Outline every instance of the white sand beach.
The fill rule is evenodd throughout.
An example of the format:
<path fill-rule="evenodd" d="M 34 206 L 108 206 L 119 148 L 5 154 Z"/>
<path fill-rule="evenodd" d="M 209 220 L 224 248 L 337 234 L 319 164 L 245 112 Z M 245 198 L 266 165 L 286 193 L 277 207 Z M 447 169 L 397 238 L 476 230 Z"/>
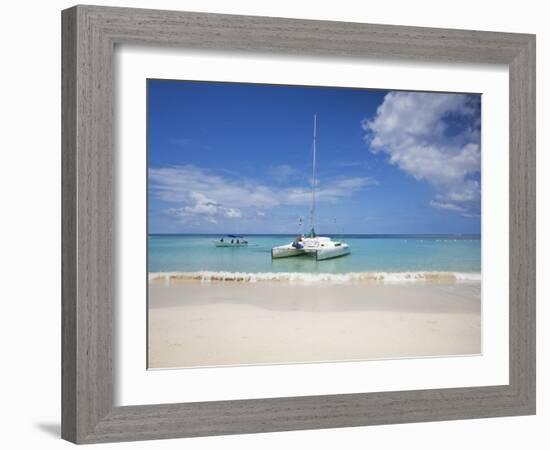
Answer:
<path fill-rule="evenodd" d="M 152 280 L 149 284 L 148 337 L 148 364 L 150 368 L 161 368 L 333 361 L 390 358 L 479 354 L 481 350 L 481 281 L 457 282 L 433 282 L 385 283 L 359 282 L 342 284 L 329 282 L 297 283 L 266 281 L 254 283 L 189 280 L 167 283 L 162 280 Z"/>

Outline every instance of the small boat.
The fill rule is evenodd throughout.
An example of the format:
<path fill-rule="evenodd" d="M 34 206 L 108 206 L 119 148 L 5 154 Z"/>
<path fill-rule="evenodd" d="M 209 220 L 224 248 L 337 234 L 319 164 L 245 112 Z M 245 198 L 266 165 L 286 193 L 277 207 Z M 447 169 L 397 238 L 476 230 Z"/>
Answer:
<path fill-rule="evenodd" d="M 316 174 L 316 133 L 317 129 L 316 122 L 316 115 L 314 115 L 313 139 L 312 204 L 310 214 L 311 232 L 306 236 L 300 235 L 292 242 L 288 244 L 274 247 L 270 250 L 272 259 L 284 258 L 309 254 L 315 257 L 317 261 L 335 258 L 344 256 L 350 254 L 350 248 L 348 244 L 340 241 L 334 241 L 329 237 L 318 236 L 315 232 L 315 226 Z"/>
<path fill-rule="evenodd" d="M 233 235 L 226 235 L 218 240 L 212 241 L 216 247 L 244 247 L 248 246 L 248 242 L 243 236 Z"/>

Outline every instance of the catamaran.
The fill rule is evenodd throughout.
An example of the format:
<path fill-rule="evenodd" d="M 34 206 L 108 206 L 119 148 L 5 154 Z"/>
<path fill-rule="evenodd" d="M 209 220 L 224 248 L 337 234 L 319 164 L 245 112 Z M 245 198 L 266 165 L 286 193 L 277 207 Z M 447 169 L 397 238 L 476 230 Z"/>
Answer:
<path fill-rule="evenodd" d="M 213 241 L 216 247 L 244 247 L 248 246 L 248 242 L 243 236 L 233 235 L 228 235 L 217 240 Z"/>
<path fill-rule="evenodd" d="M 312 173 L 312 204 L 310 212 L 310 221 L 311 229 L 309 233 L 305 235 L 301 235 L 288 244 L 274 247 L 270 250 L 272 259 L 283 258 L 303 255 L 308 254 L 314 256 L 317 261 L 335 258 L 344 256 L 350 254 L 350 249 L 348 244 L 340 241 L 334 241 L 329 237 L 318 236 L 315 231 L 316 182 L 316 154 L 317 124 L 316 115 L 314 115 L 313 134 L 313 150 Z"/>

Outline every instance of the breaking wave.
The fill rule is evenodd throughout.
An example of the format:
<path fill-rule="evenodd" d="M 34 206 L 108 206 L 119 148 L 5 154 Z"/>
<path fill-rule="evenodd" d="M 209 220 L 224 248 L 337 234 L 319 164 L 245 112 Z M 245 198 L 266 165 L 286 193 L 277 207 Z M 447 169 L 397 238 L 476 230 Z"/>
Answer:
<path fill-rule="evenodd" d="M 332 273 L 322 273 L 272 272 L 251 273 L 247 272 L 227 272 L 199 271 L 197 272 L 161 272 L 149 273 L 149 281 L 163 282 L 167 283 L 191 281 L 212 282 L 236 282 L 245 283 L 268 282 L 309 283 L 323 282 L 338 283 L 362 282 L 383 283 L 399 283 L 422 282 L 426 283 L 471 282 L 481 282 L 481 273 L 439 272 L 368 272 Z"/>

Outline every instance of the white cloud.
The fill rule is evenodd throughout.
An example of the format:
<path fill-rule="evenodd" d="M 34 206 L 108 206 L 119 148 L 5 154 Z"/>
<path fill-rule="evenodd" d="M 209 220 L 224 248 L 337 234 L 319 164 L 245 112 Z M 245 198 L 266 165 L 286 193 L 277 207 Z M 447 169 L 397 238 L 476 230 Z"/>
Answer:
<path fill-rule="evenodd" d="M 287 164 L 281 164 L 279 165 L 273 166 L 269 168 L 269 173 L 272 178 L 278 182 L 285 182 L 299 174 L 299 171 L 295 168 Z"/>
<path fill-rule="evenodd" d="M 188 165 L 171 167 L 149 169 L 149 188 L 152 195 L 159 200 L 176 205 L 176 207 L 168 208 L 165 212 L 185 222 L 201 223 L 201 221 L 215 223 L 221 219 L 237 219 L 245 217 L 265 217 L 263 210 L 270 209 L 283 205 L 301 205 L 308 206 L 311 201 L 311 190 L 306 187 L 273 187 L 254 181 L 225 176 L 194 166 Z M 318 202 L 335 202 L 343 198 L 350 197 L 355 193 L 369 186 L 377 184 L 375 179 L 368 177 L 340 178 L 326 184 L 318 183 L 317 196 Z"/>
<path fill-rule="evenodd" d="M 191 191 L 189 195 L 190 204 L 180 208 L 171 208 L 166 211 L 169 214 L 179 218 L 184 222 L 193 221 L 202 218 L 208 223 L 217 224 L 217 219 L 224 217 L 231 219 L 241 217 L 241 212 L 238 208 L 226 207 L 223 206 L 199 192 Z"/>
<path fill-rule="evenodd" d="M 342 179 L 338 180 L 330 187 L 333 192 L 341 192 L 342 194 L 346 191 L 350 190 L 353 191 L 358 190 L 371 185 L 377 185 L 378 183 L 374 178 L 368 177 L 351 177 L 353 178 Z"/>
<path fill-rule="evenodd" d="M 319 202 L 334 203 L 343 198 L 350 197 L 357 192 L 369 186 L 377 185 L 378 183 L 374 178 L 368 177 L 354 177 L 350 178 L 343 178 L 324 184 L 318 180 L 316 192 L 316 198 Z M 281 192 L 282 199 L 282 203 L 294 205 L 307 205 L 311 202 L 312 194 L 311 188 L 307 187 L 295 187 L 286 189 Z"/>
<path fill-rule="evenodd" d="M 390 163 L 398 167 L 418 180 L 426 180 L 434 186 L 437 192 L 435 200 L 430 203 L 433 207 L 455 211 L 467 216 L 473 211 L 479 210 L 480 190 L 479 182 L 471 178 L 480 172 L 480 138 L 479 127 L 480 119 L 475 97 L 459 94 L 445 94 L 402 92 L 392 92 L 387 94 L 383 102 L 378 108 L 374 119 L 363 121 L 362 126 L 367 133 L 366 138 L 373 153 L 381 152 L 388 155 Z M 455 126 L 450 125 L 451 120 Z"/>
<path fill-rule="evenodd" d="M 235 208 L 226 208 L 224 211 L 224 213 L 225 217 L 230 218 L 240 218 L 241 216 L 241 212 L 239 209 Z"/>
<path fill-rule="evenodd" d="M 454 211 L 459 212 L 464 212 L 463 208 L 455 204 L 451 203 L 439 202 L 440 201 L 430 200 L 430 205 L 436 208 L 441 209 Z"/>
<path fill-rule="evenodd" d="M 232 207 L 247 207 L 251 206 L 262 207 L 271 207 L 277 205 L 279 201 L 268 187 L 245 181 L 235 180 L 221 176 L 194 166 L 193 165 L 149 169 L 149 176 L 150 188 L 154 195 L 161 200 L 168 202 L 181 203 L 196 203 L 197 195 L 207 196 L 213 202 L 220 205 Z"/>

